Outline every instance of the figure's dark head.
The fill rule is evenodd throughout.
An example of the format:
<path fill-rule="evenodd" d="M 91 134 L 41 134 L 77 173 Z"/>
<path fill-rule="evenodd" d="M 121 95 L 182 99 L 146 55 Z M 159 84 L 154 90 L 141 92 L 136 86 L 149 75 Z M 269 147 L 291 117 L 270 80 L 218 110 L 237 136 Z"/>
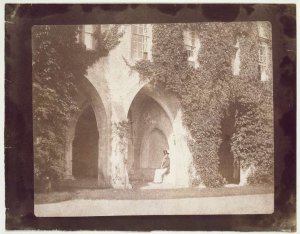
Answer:
<path fill-rule="evenodd" d="M 165 155 L 169 155 L 169 154 L 168 150 L 163 150 L 163 154 Z"/>

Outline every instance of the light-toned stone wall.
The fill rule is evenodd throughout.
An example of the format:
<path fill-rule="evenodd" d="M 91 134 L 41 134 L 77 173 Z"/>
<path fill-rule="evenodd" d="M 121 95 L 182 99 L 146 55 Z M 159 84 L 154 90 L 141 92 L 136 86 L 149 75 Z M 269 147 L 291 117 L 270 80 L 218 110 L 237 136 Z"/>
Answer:
<path fill-rule="evenodd" d="M 133 101 L 142 88 L 145 95 L 153 99 L 165 114 L 161 121 L 160 125 L 162 125 L 167 117 L 169 123 L 168 132 L 166 138 L 168 142 L 169 146 L 171 162 L 171 170 L 166 182 L 174 185 L 187 187 L 189 184 L 186 167 L 191 158 L 187 145 L 186 138 L 183 134 L 183 127 L 181 118 L 179 101 L 173 96 L 165 91 L 153 86 L 147 85 L 148 81 L 141 80 L 138 73 L 132 70 L 128 64 L 133 65 L 137 60 L 131 56 L 131 25 L 122 25 L 119 30 L 124 33 L 120 41 L 119 45 L 109 52 L 108 56 L 101 58 L 87 69 L 87 74 L 85 78 L 92 87 L 93 91 L 98 95 L 88 93 L 91 91 L 83 92 L 81 98 L 83 103 L 92 103 L 96 118 L 99 130 L 99 171 L 102 171 L 105 176 L 106 183 L 115 188 L 130 188 L 128 173 L 132 163 L 133 159 L 134 150 L 140 149 L 144 133 L 140 133 L 138 142 L 133 143 L 129 138 L 120 137 L 118 127 L 120 123 L 128 121 L 128 113 Z M 67 176 L 71 177 L 72 173 L 71 169 L 72 153 L 71 145 L 72 139 L 69 139 L 66 148 L 66 171 Z M 147 46 L 148 54 L 148 59 L 152 61 L 152 26 L 147 24 L 147 30 L 149 38 Z M 80 111 L 71 123 L 73 130 L 76 125 L 76 120 L 80 114 Z M 101 99 L 101 103 L 102 109 L 96 108 L 98 99 Z M 106 126 L 105 131 L 100 127 L 101 123 Z M 100 119 L 105 112 L 105 120 Z M 124 148 L 125 145 L 129 146 Z"/>

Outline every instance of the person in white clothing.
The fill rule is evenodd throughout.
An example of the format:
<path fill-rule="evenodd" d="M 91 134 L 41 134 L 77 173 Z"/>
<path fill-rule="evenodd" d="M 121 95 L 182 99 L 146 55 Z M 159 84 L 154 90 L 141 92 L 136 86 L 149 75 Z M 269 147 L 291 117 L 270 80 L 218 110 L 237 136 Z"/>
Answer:
<path fill-rule="evenodd" d="M 164 157 L 161 164 L 161 168 L 155 170 L 154 181 L 152 182 L 157 183 L 162 183 L 165 175 L 169 174 L 170 170 L 170 161 L 169 154 L 168 150 L 164 150 L 163 153 L 164 153 Z"/>

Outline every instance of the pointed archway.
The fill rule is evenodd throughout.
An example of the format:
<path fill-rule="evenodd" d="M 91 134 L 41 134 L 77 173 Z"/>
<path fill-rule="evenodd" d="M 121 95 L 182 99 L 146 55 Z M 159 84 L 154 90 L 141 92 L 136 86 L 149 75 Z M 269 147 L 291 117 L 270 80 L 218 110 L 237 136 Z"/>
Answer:
<path fill-rule="evenodd" d="M 126 166 L 131 181 L 137 177 L 152 181 L 154 169 L 145 170 L 145 169 L 141 167 L 141 153 L 149 141 L 152 131 L 156 129 L 161 132 L 160 136 L 164 135 L 167 140 L 170 160 L 170 172 L 164 179 L 163 184 L 171 188 L 188 187 L 191 185 L 190 171 L 192 160 L 192 155 L 189 149 L 188 143 L 188 139 L 190 139 L 189 133 L 183 123 L 183 114 L 181 108 L 180 102 L 176 96 L 171 92 L 166 90 L 162 85 L 158 84 L 154 85 L 149 83 L 141 87 L 131 100 L 132 100 L 127 107 L 127 115 L 130 125 L 130 129 L 128 137 L 128 153 L 126 159 Z M 160 137 L 155 137 L 159 140 L 153 142 L 162 141 Z"/>
<path fill-rule="evenodd" d="M 130 124 L 130 129 L 128 151 L 128 163 L 127 163 L 129 174 L 130 183 L 134 183 L 135 180 L 153 181 L 155 169 L 159 168 L 161 164 L 163 156 L 163 150 L 169 149 L 169 139 L 172 134 L 172 122 L 164 108 L 152 97 L 142 89 L 135 97 L 131 105 L 128 113 L 128 117 Z"/>
<path fill-rule="evenodd" d="M 98 176 L 98 144 L 99 136 L 95 114 L 91 106 L 88 106 L 82 113 L 79 118 L 77 122 L 75 131 L 75 135 L 72 146 L 73 147 L 72 154 L 73 152 L 72 159 L 72 169 L 74 178 L 77 179 L 94 178 L 95 180 Z"/>
<path fill-rule="evenodd" d="M 108 162 L 109 149 L 109 134 L 110 130 L 109 128 L 108 119 L 103 102 L 98 92 L 86 78 L 78 80 L 78 88 L 79 92 L 77 97 L 80 101 L 80 106 L 77 112 L 71 117 L 69 124 L 68 131 L 66 135 L 65 162 L 65 179 L 70 180 L 81 178 L 94 178 L 95 182 L 92 186 L 105 187 L 110 186 L 110 174 Z M 85 161 L 88 158 L 90 162 Z M 81 167 L 85 169 L 80 169 Z"/>
<path fill-rule="evenodd" d="M 231 149 L 233 135 L 236 131 L 235 127 L 236 117 L 235 115 L 237 108 L 235 104 L 231 103 L 228 109 L 224 112 L 224 116 L 221 122 L 221 131 L 222 141 L 218 151 L 220 162 L 219 166 L 219 170 L 222 176 L 226 179 L 227 183 L 232 184 L 240 184 L 240 163 L 238 159 L 235 159 L 234 155 Z"/>

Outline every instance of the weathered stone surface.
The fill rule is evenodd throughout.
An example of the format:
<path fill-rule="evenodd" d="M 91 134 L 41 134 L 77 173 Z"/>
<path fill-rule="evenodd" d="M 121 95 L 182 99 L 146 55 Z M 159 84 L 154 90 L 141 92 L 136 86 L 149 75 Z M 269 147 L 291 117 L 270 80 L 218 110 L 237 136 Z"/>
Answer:
<path fill-rule="evenodd" d="M 98 182 L 116 188 L 131 188 L 128 174 L 130 170 L 149 180 L 151 176 L 151 170 L 155 170 L 155 166 L 159 167 L 159 160 L 163 157 L 162 152 L 156 156 L 164 145 L 170 152 L 171 169 L 169 175 L 165 178 L 165 182 L 174 186 L 189 187 L 188 168 L 191 161 L 191 156 L 187 144 L 188 133 L 182 123 L 179 101 L 171 94 L 157 87 L 150 86 L 147 80 L 141 80 L 138 73 L 130 68 L 129 64 L 133 65 L 137 60 L 131 56 L 131 25 L 124 25 L 119 29 L 125 32 L 119 45 L 110 52 L 108 56 L 100 59 L 88 68 L 86 77 L 84 77 L 79 85 L 80 94 L 77 98 L 83 104 L 78 112 L 70 122 L 70 129 L 66 136 L 66 178 L 72 178 L 72 144 L 74 140 L 76 125 L 79 118 L 85 108 L 91 106 L 95 114 L 99 136 L 98 149 Z M 149 40 L 147 44 L 148 50 L 148 59 L 152 60 L 151 56 L 152 38 L 151 25 L 148 24 Z M 153 134 L 159 133 L 165 143 L 160 142 L 154 143 Z M 120 131 L 120 125 L 128 121 L 128 128 L 126 133 Z"/>

